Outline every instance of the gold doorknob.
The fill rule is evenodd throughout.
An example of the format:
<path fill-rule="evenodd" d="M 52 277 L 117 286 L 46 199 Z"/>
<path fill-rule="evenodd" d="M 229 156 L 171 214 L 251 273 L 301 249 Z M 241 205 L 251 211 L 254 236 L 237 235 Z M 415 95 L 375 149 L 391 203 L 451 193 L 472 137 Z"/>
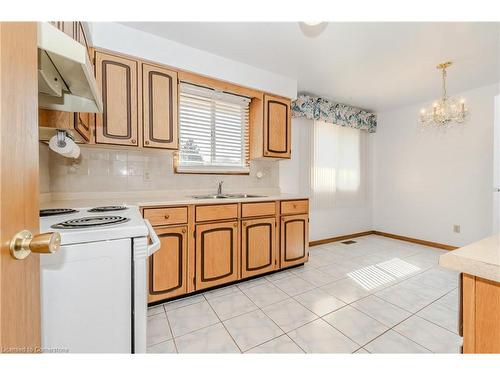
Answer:
<path fill-rule="evenodd" d="M 21 260 L 26 258 L 31 252 L 38 253 L 46 253 L 48 254 L 57 252 L 59 250 L 61 243 L 61 235 L 57 232 L 44 233 L 33 236 L 31 232 L 27 230 L 24 230 L 17 233 L 12 239 L 10 243 L 10 254 L 16 259 Z"/>

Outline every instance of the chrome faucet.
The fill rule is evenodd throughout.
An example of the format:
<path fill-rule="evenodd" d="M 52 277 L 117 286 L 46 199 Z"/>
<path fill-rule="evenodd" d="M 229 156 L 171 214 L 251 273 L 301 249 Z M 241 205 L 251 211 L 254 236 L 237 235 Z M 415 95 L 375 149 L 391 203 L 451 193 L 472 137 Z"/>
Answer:
<path fill-rule="evenodd" d="M 223 182 L 222 180 L 218 182 L 217 194 L 218 196 L 222 195 L 222 186 L 224 182 L 224 180 Z"/>

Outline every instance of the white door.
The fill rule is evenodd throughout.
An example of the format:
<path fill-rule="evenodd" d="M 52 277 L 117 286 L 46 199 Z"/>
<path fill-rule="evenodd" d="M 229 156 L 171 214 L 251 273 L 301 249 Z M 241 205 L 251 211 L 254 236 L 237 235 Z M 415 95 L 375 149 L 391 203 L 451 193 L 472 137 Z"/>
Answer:
<path fill-rule="evenodd" d="M 495 97 L 495 113 L 494 136 L 494 179 L 493 216 L 493 233 L 500 233 L 500 95 Z"/>

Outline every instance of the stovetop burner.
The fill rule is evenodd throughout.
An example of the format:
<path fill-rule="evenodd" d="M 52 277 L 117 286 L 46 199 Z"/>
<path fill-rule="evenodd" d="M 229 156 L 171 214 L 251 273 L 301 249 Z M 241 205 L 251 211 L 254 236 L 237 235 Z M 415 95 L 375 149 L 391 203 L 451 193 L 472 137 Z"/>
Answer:
<path fill-rule="evenodd" d="M 55 209 L 44 209 L 40 210 L 40 217 L 44 217 L 51 216 L 76 213 L 78 212 L 78 210 L 65 208 L 57 208 Z"/>
<path fill-rule="evenodd" d="M 131 219 L 125 217 L 117 216 L 96 216 L 92 217 L 86 217 L 68 220 L 57 224 L 52 225 L 51 228 L 58 229 L 76 229 L 91 228 L 105 226 L 110 225 L 121 224 L 129 221 Z"/>
<path fill-rule="evenodd" d="M 128 207 L 121 205 L 116 205 L 112 206 L 106 206 L 96 207 L 88 210 L 88 212 L 102 212 L 119 211 L 128 209 Z"/>

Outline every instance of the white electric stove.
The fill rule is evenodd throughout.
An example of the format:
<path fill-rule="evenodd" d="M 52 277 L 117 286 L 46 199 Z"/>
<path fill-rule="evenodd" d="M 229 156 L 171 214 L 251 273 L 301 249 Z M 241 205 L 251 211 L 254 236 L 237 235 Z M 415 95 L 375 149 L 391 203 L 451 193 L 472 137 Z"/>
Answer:
<path fill-rule="evenodd" d="M 41 276 L 41 300 L 42 348 L 77 353 L 144 353 L 146 349 L 147 301 L 147 277 L 146 258 L 159 249 L 159 240 L 149 222 L 143 219 L 136 206 L 108 206 L 93 208 L 59 209 L 40 210 L 40 232 L 58 231 L 61 235 L 61 248 L 57 253 L 40 256 Z M 148 236 L 151 237 L 152 243 L 148 245 Z"/>

